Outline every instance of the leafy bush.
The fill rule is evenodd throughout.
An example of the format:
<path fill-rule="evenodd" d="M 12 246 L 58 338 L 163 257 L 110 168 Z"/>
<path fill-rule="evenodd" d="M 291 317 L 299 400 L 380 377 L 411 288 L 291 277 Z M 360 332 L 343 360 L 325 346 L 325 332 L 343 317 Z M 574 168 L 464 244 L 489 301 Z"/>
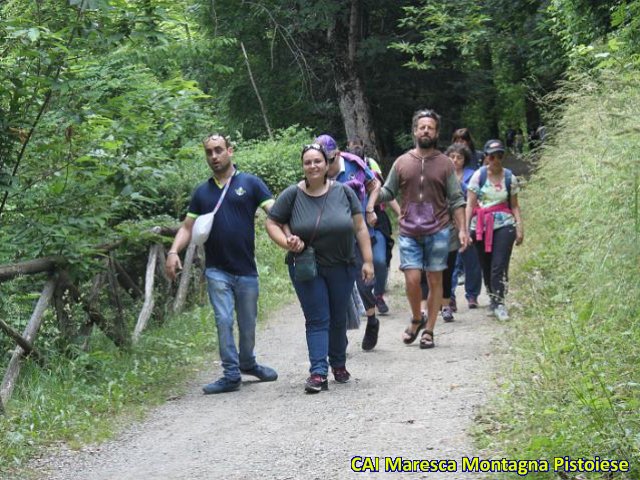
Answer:
<path fill-rule="evenodd" d="M 313 141 L 313 136 L 309 130 L 296 126 L 292 126 L 276 133 L 274 140 L 251 141 L 241 145 L 238 151 L 238 163 L 241 169 L 252 173 L 262 178 L 275 195 L 279 194 L 284 188 L 297 182 L 303 178 L 300 154 L 303 146 Z"/>
<path fill-rule="evenodd" d="M 516 458 L 549 458 L 556 456 L 616 458 L 628 460 L 633 470 L 627 474 L 618 474 L 615 478 L 638 478 L 640 474 L 640 284 L 640 220 L 638 206 L 640 169 L 640 90 L 638 73 L 627 76 L 607 74 L 598 80 L 584 79 L 572 89 L 564 92 L 566 109 L 561 115 L 555 132 L 545 149 L 537 172 L 521 196 L 527 238 L 515 259 L 513 282 L 517 287 L 517 301 L 523 306 L 510 340 L 515 361 L 505 383 L 505 391 L 496 409 L 488 418 L 492 422 L 490 447 Z M 580 478 L 613 478 L 604 473 L 592 473 Z"/>

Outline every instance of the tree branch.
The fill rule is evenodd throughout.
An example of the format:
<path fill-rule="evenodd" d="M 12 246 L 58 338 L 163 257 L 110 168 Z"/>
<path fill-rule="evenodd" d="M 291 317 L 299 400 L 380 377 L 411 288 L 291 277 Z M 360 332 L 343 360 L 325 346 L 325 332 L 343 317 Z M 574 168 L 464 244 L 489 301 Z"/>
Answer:
<path fill-rule="evenodd" d="M 265 125 L 270 139 L 274 140 L 273 134 L 267 117 L 266 110 L 259 92 L 253 76 L 246 51 L 243 42 L 239 42 L 241 47 L 248 72 L 250 79 L 260 107 Z"/>

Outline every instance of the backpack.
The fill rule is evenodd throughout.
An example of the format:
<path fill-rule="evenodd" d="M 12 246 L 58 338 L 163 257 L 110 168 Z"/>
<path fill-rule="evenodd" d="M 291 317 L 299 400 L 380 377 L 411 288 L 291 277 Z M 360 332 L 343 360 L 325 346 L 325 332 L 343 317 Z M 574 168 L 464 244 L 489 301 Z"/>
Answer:
<path fill-rule="evenodd" d="M 513 175 L 511 169 L 504 168 L 505 174 L 505 180 L 506 188 L 508 196 L 508 203 L 510 209 L 511 207 L 511 191 L 512 177 Z M 485 184 L 487 180 L 488 175 L 487 166 L 483 166 L 479 169 L 480 173 L 479 184 L 479 188 L 482 189 Z"/>

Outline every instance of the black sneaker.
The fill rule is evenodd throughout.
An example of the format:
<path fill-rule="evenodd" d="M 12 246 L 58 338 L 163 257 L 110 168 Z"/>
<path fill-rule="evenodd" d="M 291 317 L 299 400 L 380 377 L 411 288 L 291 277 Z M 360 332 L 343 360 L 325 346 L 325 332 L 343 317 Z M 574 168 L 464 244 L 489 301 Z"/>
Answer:
<path fill-rule="evenodd" d="M 333 371 L 334 378 L 337 383 L 348 383 L 350 380 L 351 375 L 350 374 L 347 370 L 345 366 L 341 367 L 332 368 L 332 373 Z"/>
<path fill-rule="evenodd" d="M 372 350 L 376 345 L 378 340 L 378 336 L 380 323 L 378 319 L 373 324 L 368 322 L 366 327 L 365 332 L 362 343 L 362 349 L 366 351 Z"/>
<path fill-rule="evenodd" d="M 389 308 L 384 299 L 382 295 L 378 295 L 380 296 L 376 296 L 375 303 L 379 314 L 384 315 L 388 314 L 389 310 Z"/>
<path fill-rule="evenodd" d="M 322 390 L 328 390 L 328 381 L 326 376 L 318 374 L 313 374 L 306 379 L 305 386 L 305 392 L 310 393 L 318 393 Z"/>

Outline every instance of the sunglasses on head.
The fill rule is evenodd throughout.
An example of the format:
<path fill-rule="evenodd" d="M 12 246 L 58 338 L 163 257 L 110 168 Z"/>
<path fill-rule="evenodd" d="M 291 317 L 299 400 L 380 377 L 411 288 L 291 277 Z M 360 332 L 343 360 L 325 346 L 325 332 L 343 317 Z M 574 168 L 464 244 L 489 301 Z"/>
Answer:
<path fill-rule="evenodd" d="M 313 143 L 304 146 L 301 153 L 301 158 L 306 153 L 311 150 L 314 150 L 320 152 L 328 163 L 330 163 L 334 160 L 335 154 L 334 157 L 329 157 L 324 147 L 318 143 Z"/>

